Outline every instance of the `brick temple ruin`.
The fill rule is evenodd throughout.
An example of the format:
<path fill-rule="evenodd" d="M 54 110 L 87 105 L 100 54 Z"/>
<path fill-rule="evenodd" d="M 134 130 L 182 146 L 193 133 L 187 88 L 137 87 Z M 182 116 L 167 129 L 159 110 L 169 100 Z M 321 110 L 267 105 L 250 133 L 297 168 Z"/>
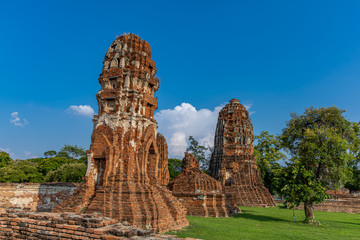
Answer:
<path fill-rule="evenodd" d="M 240 212 L 240 209 L 233 205 L 226 204 L 226 197 L 223 193 L 223 188 L 220 182 L 201 171 L 199 163 L 195 157 L 191 154 L 186 152 L 183 160 L 182 161 L 182 173 L 170 182 L 168 186 L 170 190 L 172 190 L 173 195 L 177 197 L 187 209 L 187 215 L 210 217 L 226 217 Z"/>
<path fill-rule="evenodd" d="M 157 99 L 153 96 L 159 88 L 159 80 L 155 77 L 156 71 L 156 64 L 151 58 L 150 45 L 133 34 L 126 34 L 116 39 L 107 50 L 99 80 L 101 87 L 97 95 L 99 113 L 94 116 L 90 150 L 87 151 L 88 165 L 83 184 L 75 191 L 73 195 L 59 205 L 53 212 L 101 213 L 105 216 L 120 221 L 126 221 L 135 226 L 146 227 L 162 232 L 172 229 L 179 229 L 188 225 L 186 210 L 165 186 L 169 180 L 166 139 L 157 132 L 157 123 L 154 119 L 154 112 L 157 108 Z"/>
<path fill-rule="evenodd" d="M 275 206 L 276 204 L 267 188 L 263 184 L 260 171 L 257 169 L 256 160 L 253 154 L 253 142 L 254 142 L 253 127 L 248 112 L 238 99 L 232 99 L 219 113 L 214 142 L 214 150 L 211 157 L 209 170 L 209 174 L 216 179 L 220 181 L 226 194 L 231 194 L 231 201 L 241 206 Z"/>

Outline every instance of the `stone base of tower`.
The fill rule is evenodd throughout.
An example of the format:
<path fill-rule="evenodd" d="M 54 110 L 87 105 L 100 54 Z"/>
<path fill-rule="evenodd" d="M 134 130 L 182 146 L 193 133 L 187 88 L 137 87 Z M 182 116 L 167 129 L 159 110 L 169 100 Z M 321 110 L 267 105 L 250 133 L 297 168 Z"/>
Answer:
<path fill-rule="evenodd" d="M 225 203 L 226 202 L 226 198 L 224 194 L 218 193 L 211 194 L 207 193 L 173 193 L 174 196 L 178 198 L 181 203 L 186 207 L 187 211 L 187 215 L 206 217 L 227 217 L 240 212 L 240 208 L 234 211 L 233 208 L 228 210 Z"/>
<path fill-rule="evenodd" d="M 74 195 L 62 203 L 59 207 L 54 210 L 56 212 L 66 212 L 68 211 L 86 213 L 92 213 L 96 212 L 101 213 L 105 216 L 115 219 L 121 222 L 125 221 L 134 226 L 144 228 L 150 228 L 159 232 L 165 232 L 169 230 L 177 230 L 189 225 L 186 215 L 186 210 L 176 198 L 172 196 L 171 192 L 164 187 L 147 184 L 134 183 L 130 182 L 122 182 L 113 187 L 100 187 L 95 191 L 93 196 L 88 197 L 89 189 L 86 191 L 80 190 Z"/>
<path fill-rule="evenodd" d="M 267 188 L 264 186 L 224 186 L 227 197 L 227 204 L 228 202 L 232 204 L 234 203 L 238 206 L 262 207 L 271 207 L 276 206 L 276 204 Z"/>

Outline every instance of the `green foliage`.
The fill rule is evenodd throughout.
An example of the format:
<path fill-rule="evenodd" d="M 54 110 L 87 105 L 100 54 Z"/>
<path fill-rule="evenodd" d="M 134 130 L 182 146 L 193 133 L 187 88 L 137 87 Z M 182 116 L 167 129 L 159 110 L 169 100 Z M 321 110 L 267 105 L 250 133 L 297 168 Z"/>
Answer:
<path fill-rule="evenodd" d="M 355 158 L 349 163 L 349 170 L 351 173 L 351 178 L 346 182 L 345 187 L 351 190 L 360 190 L 360 149 L 358 145 L 360 141 L 360 122 L 358 123 L 353 123 L 353 127 L 357 140 L 357 142 L 355 142 L 354 153 Z"/>
<path fill-rule="evenodd" d="M 189 147 L 187 147 L 186 151 L 192 154 L 198 161 L 200 165 L 201 169 L 207 169 L 209 164 L 209 162 L 207 158 L 206 160 L 205 153 L 207 149 L 207 148 L 199 144 L 199 142 L 192 136 L 190 136 L 188 140 L 189 140 Z"/>
<path fill-rule="evenodd" d="M 39 163 L 39 171 L 45 176 L 46 176 L 48 172 L 55 170 L 61 166 L 68 163 L 72 163 L 76 161 L 76 160 L 66 158 L 62 157 L 52 157 L 54 158 L 50 158 L 42 159 Z"/>
<path fill-rule="evenodd" d="M 36 158 L 25 160 L 12 161 L 7 153 L 0 151 L 0 182 L 43 182 L 45 177 L 47 181 L 62 181 L 64 182 L 69 181 L 80 182 L 86 170 L 86 154 L 84 149 L 77 146 L 66 145 L 58 152 L 51 150 L 44 153 L 47 158 Z"/>
<path fill-rule="evenodd" d="M 324 182 L 316 178 L 314 172 L 299 161 L 293 160 L 294 162 L 290 164 L 286 167 L 282 168 L 277 171 L 279 178 L 275 179 L 279 182 L 279 186 L 284 186 L 281 190 L 282 195 L 286 196 L 286 201 L 290 204 L 290 208 L 292 208 L 306 202 L 315 203 L 321 203 L 324 199 L 328 199 L 329 197 L 326 193 L 324 185 Z"/>
<path fill-rule="evenodd" d="M 45 158 L 34 158 L 30 159 L 27 159 L 27 161 L 34 162 L 34 163 L 38 163 L 38 164 Z"/>
<path fill-rule="evenodd" d="M 59 157 L 70 158 L 74 159 L 78 159 L 82 157 L 86 157 L 86 153 L 84 148 L 78 147 L 77 145 L 73 146 L 65 144 L 63 148 L 61 148 L 59 152 L 58 152 L 56 156 Z"/>
<path fill-rule="evenodd" d="M 56 155 L 56 157 L 64 158 L 71 159 L 70 155 L 66 152 L 58 152 Z"/>
<path fill-rule="evenodd" d="M 53 157 L 56 156 L 57 152 L 53 150 L 48 151 L 44 152 L 44 156 L 47 158 Z"/>
<path fill-rule="evenodd" d="M 355 191 L 360 190 L 360 168 L 356 166 L 352 167 L 354 168 L 350 168 L 352 178 L 345 184 L 345 187 L 349 189 L 350 190 Z"/>
<path fill-rule="evenodd" d="M 266 131 L 262 131 L 259 135 L 254 138 L 258 140 L 256 147 L 255 145 L 254 150 L 254 154 L 257 160 L 257 165 L 261 173 L 264 184 L 269 190 L 273 195 L 276 191 L 276 188 L 274 178 L 274 171 L 280 168 L 280 164 L 276 161 L 286 158 L 285 154 L 281 152 L 281 145 L 278 138 L 271 135 Z"/>
<path fill-rule="evenodd" d="M 0 168 L 1 168 L 8 165 L 12 160 L 9 155 L 9 154 L 3 151 L 0 151 Z"/>
<path fill-rule="evenodd" d="M 48 172 L 44 180 L 46 182 L 81 182 L 84 175 L 85 175 L 86 169 L 86 164 L 82 162 L 79 162 L 75 163 L 71 163 L 65 164 L 61 166 L 55 170 Z"/>
<path fill-rule="evenodd" d="M 25 160 L 16 160 L 7 165 L 7 166 L 0 168 L 0 182 L 15 182 L 19 183 L 26 182 L 42 182 L 43 180 L 43 176 L 39 171 L 38 169 L 39 167 L 37 163 Z"/>
<path fill-rule="evenodd" d="M 351 240 L 359 239 L 359 214 L 336 213 L 330 212 L 315 212 L 316 216 L 323 224 L 321 227 L 315 227 L 311 225 L 301 224 L 304 219 L 303 210 L 291 210 L 279 207 L 264 208 L 260 207 L 241 207 L 242 213 L 228 218 L 209 218 L 190 216 L 187 217 L 189 221 L 189 227 L 177 232 L 169 232 L 181 238 L 190 238 L 212 240 L 233 240 L 237 239 L 256 240 L 260 239 L 273 240 L 291 239 L 292 240 L 312 240 L 316 239 L 327 240 Z M 293 213 L 294 212 L 296 221 L 293 223 Z"/>
<path fill-rule="evenodd" d="M 345 119 L 343 115 L 344 111 L 333 106 L 328 108 L 306 108 L 303 115 L 291 114 L 292 118 L 287 124 L 280 137 L 283 146 L 291 153 L 293 157 L 287 167 L 278 172 L 277 180 L 282 187 L 281 193 L 292 206 L 304 203 L 306 217 L 314 219 L 312 212 L 312 204 L 323 201 L 328 197 L 325 192 L 325 187 L 328 187 L 330 183 L 337 187 L 349 177 L 348 163 L 354 158 L 353 154 L 357 143 L 355 133 L 352 126 L 352 123 Z"/>
<path fill-rule="evenodd" d="M 171 181 L 175 178 L 181 173 L 182 169 L 182 164 L 181 160 L 177 159 L 168 159 L 168 166 L 170 178 L 170 182 Z"/>

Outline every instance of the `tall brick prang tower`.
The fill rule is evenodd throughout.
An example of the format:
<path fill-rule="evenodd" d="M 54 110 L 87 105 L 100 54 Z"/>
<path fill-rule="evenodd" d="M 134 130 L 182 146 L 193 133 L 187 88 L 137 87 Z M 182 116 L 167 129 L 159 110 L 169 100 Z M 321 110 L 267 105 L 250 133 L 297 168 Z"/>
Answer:
<path fill-rule="evenodd" d="M 151 58 L 150 45 L 134 34 L 126 34 L 116 39 L 106 53 L 101 74 L 99 80 L 101 87 L 97 95 L 99 114 L 95 115 L 93 121 L 94 125 L 90 149 L 87 153 L 88 159 L 88 166 L 84 182 L 76 191 L 73 196 L 62 203 L 55 211 L 94 212 L 99 212 L 108 217 L 128 222 L 135 226 L 150 227 L 161 232 L 171 229 L 179 229 L 187 225 L 186 210 L 165 186 L 169 180 L 166 139 L 157 132 L 157 123 L 154 119 L 154 112 L 157 108 L 157 99 L 153 96 L 159 87 L 159 80 L 155 77 L 156 71 L 156 64 Z"/>
<path fill-rule="evenodd" d="M 210 162 L 209 174 L 213 177 L 221 182 L 224 188 L 225 194 L 231 194 L 233 200 L 237 205 L 248 206 L 272 206 L 276 205 L 272 197 L 267 188 L 263 184 L 260 171 L 257 169 L 256 160 L 253 154 L 253 141 L 254 143 L 253 127 L 247 111 L 238 99 L 232 99 L 219 113 L 218 121 L 215 134 L 214 149 Z"/>

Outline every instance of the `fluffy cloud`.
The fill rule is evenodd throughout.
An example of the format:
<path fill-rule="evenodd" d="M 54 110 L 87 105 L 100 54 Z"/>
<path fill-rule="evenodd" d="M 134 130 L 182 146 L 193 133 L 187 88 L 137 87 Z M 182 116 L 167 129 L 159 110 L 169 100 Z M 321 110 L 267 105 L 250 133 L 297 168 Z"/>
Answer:
<path fill-rule="evenodd" d="M 19 113 L 18 112 L 14 112 L 10 114 L 10 123 L 14 125 L 15 126 L 23 127 L 24 125 L 28 124 L 28 121 L 26 119 L 22 119 L 19 117 Z"/>
<path fill-rule="evenodd" d="M 218 115 L 219 112 L 223 106 L 217 106 L 214 110 L 204 109 L 197 110 L 195 107 L 188 103 L 183 103 L 179 106 L 177 106 L 173 109 L 167 109 L 159 111 L 155 115 L 155 119 L 157 120 L 159 128 L 159 132 L 163 134 L 166 137 L 169 149 L 169 157 L 182 158 L 187 146 L 187 139 L 191 136 L 198 140 L 201 145 L 208 146 L 213 146 L 214 136 Z"/>
<path fill-rule="evenodd" d="M 77 115 L 82 116 L 90 117 L 91 118 L 94 114 L 94 109 L 89 105 L 71 105 L 67 110 L 68 113 Z"/>
<path fill-rule="evenodd" d="M 183 158 L 185 152 L 188 144 L 187 141 L 190 135 L 199 141 L 200 144 L 207 147 L 213 147 L 214 141 L 214 136 L 219 112 L 225 104 L 216 107 L 212 110 L 204 109 L 197 110 L 195 107 L 188 103 L 182 103 L 181 105 L 177 106 L 173 109 L 169 109 L 161 110 L 155 114 L 155 119 L 157 120 L 159 128 L 159 132 L 163 134 L 167 140 L 169 151 L 169 158 Z M 250 110 L 253 104 L 244 104 L 244 107 L 252 114 L 256 112 Z"/>

